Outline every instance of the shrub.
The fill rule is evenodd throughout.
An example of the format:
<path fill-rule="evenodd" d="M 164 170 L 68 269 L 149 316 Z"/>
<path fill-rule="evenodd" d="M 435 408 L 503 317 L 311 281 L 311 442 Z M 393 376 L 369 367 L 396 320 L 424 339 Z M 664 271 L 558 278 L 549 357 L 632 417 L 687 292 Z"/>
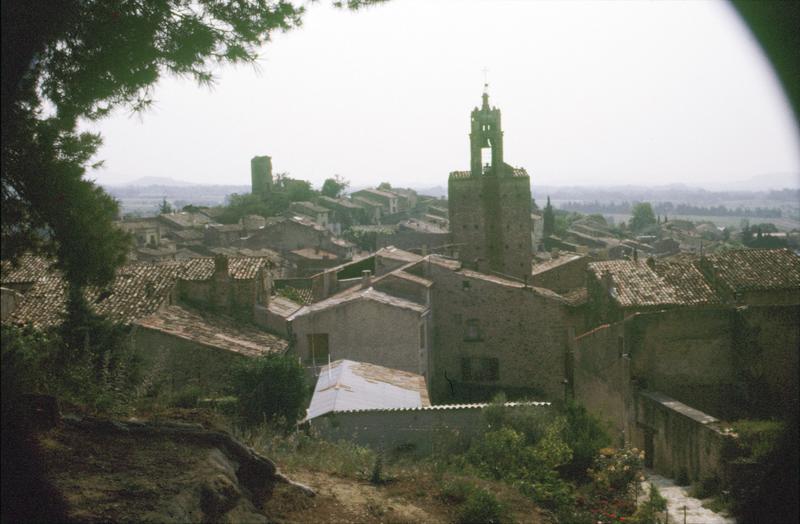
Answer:
<path fill-rule="evenodd" d="M 273 355 L 268 355 L 260 357 L 244 359 L 233 368 L 232 389 L 239 402 L 239 413 L 245 423 L 251 425 L 267 421 L 276 423 L 280 421 L 288 427 L 293 424 L 301 417 L 307 394 L 304 371 L 298 361 L 290 357 Z"/>
<path fill-rule="evenodd" d="M 621 449 L 604 448 L 594 462 L 593 467 L 589 470 L 589 474 L 593 481 L 595 487 L 604 489 L 621 494 L 627 494 L 640 475 L 643 463 L 644 453 L 635 448 Z"/>
<path fill-rule="evenodd" d="M 481 488 L 474 488 L 469 494 L 460 509 L 457 520 L 458 524 L 492 524 L 501 522 L 503 517 L 504 509 L 493 494 Z"/>
<path fill-rule="evenodd" d="M 455 479 L 449 479 L 443 482 L 440 489 L 440 497 L 447 502 L 459 504 L 465 502 L 473 490 L 474 488 L 472 484 L 465 480 L 460 478 Z"/>
<path fill-rule="evenodd" d="M 564 475 L 577 480 L 586 478 L 587 471 L 600 450 L 610 444 L 611 440 L 602 427 L 599 421 L 593 416 L 581 405 L 570 403 L 565 408 L 566 425 L 563 434 L 564 441 L 568 443 L 572 451 L 572 460 L 562 467 L 561 471 Z"/>

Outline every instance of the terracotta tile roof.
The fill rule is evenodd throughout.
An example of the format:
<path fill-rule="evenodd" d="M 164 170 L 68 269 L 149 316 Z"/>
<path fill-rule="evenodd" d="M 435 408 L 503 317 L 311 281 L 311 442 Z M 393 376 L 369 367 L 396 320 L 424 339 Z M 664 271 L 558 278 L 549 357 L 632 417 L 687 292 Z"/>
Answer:
<path fill-rule="evenodd" d="M 53 262 L 43 257 L 34 255 L 23 255 L 17 260 L 17 264 L 13 264 L 9 261 L 4 260 L 0 265 L 0 279 L 3 284 L 20 284 L 33 283 L 47 275 L 49 269 Z"/>
<path fill-rule="evenodd" d="M 646 261 L 615 260 L 590 263 L 588 267 L 597 280 L 602 282 L 604 272 L 609 270 L 612 280 L 611 296 L 621 307 L 633 307 L 716 304 L 720 302 L 719 298 L 700 272 L 690 264 L 658 262 L 651 268 Z"/>
<path fill-rule="evenodd" d="M 157 217 L 158 219 L 171 226 L 181 228 L 190 228 L 196 226 L 207 224 L 211 221 L 207 214 L 201 213 L 179 212 L 180 213 L 168 214 L 162 214 Z"/>
<path fill-rule="evenodd" d="M 301 308 L 303 304 L 299 304 L 283 296 L 275 295 L 270 298 L 267 309 L 272 313 L 280 317 L 286 318 Z"/>
<path fill-rule="evenodd" d="M 295 255 L 301 258 L 311 260 L 337 260 L 338 258 L 336 254 L 320 249 L 308 247 L 294 250 L 293 249 L 290 253 Z"/>
<path fill-rule="evenodd" d="M 173 288 L 175 280 L 182 266 L 178 262 L 167 264 L 137 264 L 124 266 L 118 270 L 115 280 L 107 289 L 90 288 L 86 290 L 86 298 L 94 311 L 114 321 L 127 324 L 136 319 L 153 313 L 162 305 Z M 53 271 L 42 278 L 28 291 L 9 319 L 13 324 L 30 324 L 38 328 L 52 327 L 60 323 L 65 311 L 67 291 L 66 283 L 59 271 Z"/>
<path fill-rule="evenodd" d="M 719 252 L 706 256 L 694 264 L 702 269 L 710 270 L 716 276 L 717 282 L 734 291 L 793 289 L 800 289 L 800 257 L 787 249 L 744 249 Z"/>
<path fill-rule="evenodd" d="M 288 347 L 288 342 L 279 337 L 221 315 L 210 315 L 180 306 L 172 305 L 136 321 L 136 325 L 151 329 L 197 343 L 249 356 L 259 356 L 271 353 L 283 354 Z"/>
<path fill-rule="evenodd" d="M 418 262 L 424 258 L 420 255 L 391 246 L 387 246 L 378 250 L 375 255 L 379 257 L 405 262 Z"/>
<path fill-rule="evenodd" d="M 584 258 L 584 256 L 579 254 L 564 254 L 541 263 L 535 264 L 532 268 L 532 274 L 536 275 L 568 263 Z"/>
<path fill-rule="evenodd" d="M 129 264 L 119 268 L 113 282 L 106 289 L 86 288 L 86 299 L 96 313 L 106 316 L 113 321 L 127 324 L 156 312 L 165 302 L 179 278 L 190 280 L 204 280 L 210 278 L 214 269 L 214 260 L 208 257 L 184 261 L 153 264 Z M 60 322 L 65 311 L 66 299 L 66 283 L 59 271 L 53 270 L 46 273 L 36 281 L 9 318 L 9 322 L 16 324 L 31 324 L 39 328 L 55 326 Z M 235 279 L 253 279 L 259 270 L 266 262 L 266 258 L 229 257 L 229 271 Z"/>
<path fill-rule="evenodd" d="M 363 289 L 357 288 L 351 288 L 339 294 L 313 304 L 304 307 L 293 314 L 289 320 L 302 316 L 333 308 L 356 301 L 361 300 L 373 301 L 394 307 L 411 310 L 421 314 L 427 311 L 428 308 L 414 302 L 387 294 L 376 290 L 372 288 Z"/>
<path fill-rule="evenodd" d="M 261 268 L 266 266 L 269 261 L 269 257 L 228 257 L 228 270 L 232 278 L 239 280 L 255 278 L 256 275 Z M 210 257 L 204 257 L 191 260 L 186 262 L 183 270 L 180 274 L 180 278 L 187 280 L 205 280 L 210 279 L 214 271 L 214 259 Z"/>

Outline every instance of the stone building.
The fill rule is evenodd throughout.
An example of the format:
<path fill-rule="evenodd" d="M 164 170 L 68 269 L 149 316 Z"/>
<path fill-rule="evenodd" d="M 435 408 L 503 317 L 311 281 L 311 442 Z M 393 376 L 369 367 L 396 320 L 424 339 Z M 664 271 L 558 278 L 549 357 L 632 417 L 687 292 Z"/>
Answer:
<path fill-rule="evenodd" d="M 339 235 L 352 226 L 364 223 L 366 219 L 364 208 L 349 200 L 344 198 L 333 198 L 321 195 L 318 199 L 318 205 L 329 209 L 329 223 L 334 234 Z"/>
<path fill-rule="evenodd" d="M 527 278 L 530 274 L 532 255 L 532 235 L 530 178 L 524 169 L 514 168 L 503 162 L 503 135 L 500 110 L 489 106 L 488 93 L 484 90 L 482 106 L 472 111 L 470 141 L 471 160 L 470 171 L 457 171 L 450 174 L 448 185 L 449 217 L 453 244 L 465 266 L 487 273 L 493 272 L 521 279 Z"/>
<path fill-rule="evenodd" d="M 428 377 L 434 402 L 489 400 L 494 392 L 502 390 L 510 395 L 535 396 L 548 399 L 563 398 L 570 323 L 567 301 L 557 293 L 544 289 L 531 287 L 522 283 L 461 268 L 457 262 L 432 255 L 422 262 L 423 276 L 433 282 L 432 303 L 434 334 L 433 373 Z"/>
<path fill-rule="evenodd" d="M 769 418 L 798 410 L 798 348 L 800 344 L 800 257 L 787 250 L 734 250 L 682 262 L 667 262 L 662 260 L 594 262 L 589 264 L 589 304 L 594 328 L 575 338 L 568 378 L 576 399 L 607 424 L 610 434 L 619 436 L 619 441 L 645 448 L 651 467 L 669 476 L 685 475 L 690 481 L 718 474 L 726 436 L 718 419 Z"/>
<path fill-rule="evenodd" d="M 251 159 L 251 192 L 255 195 L 264 196 L 271 191 L 273 182 L 272 175 L 272 164 L 271 157 L 267 156 L 256 156 Z"/>
<path fill-rule="evenodd" d="M 380 365 L 427 376 L 429 367 L 430 319 L 429 305 L 387 294 L 372 287 L 371 278 L 367 273 L 362 284 L 327 299 L 302 308 L 289 317 L 290 331 L 293 343 L 293 351 L 309 368 L 318 369 L 332 360 L 348 359 Z"/>
<path fill-rule="evenodd" d="M 129 264 L 119 268 L 112 283 L 104 288 L 86 288 L 86 298 L 93 311 L 128 329 L 130 345 L 143 362 L 143 375 L 151 377 L 151 385 L 158 383 L 170 388 L 194 385 L 210 391 L 222 388 L 227 377 L 225 371 L 238 359 L 248 356 L 286 352 L 288 341 L 265 331 L 257 323 L 256 311 L 267 307 L 269 284 L 267 259 L 238 257 L 194 258 L 190 261 L 155 264 Z M 39 257 L 25 257 L 21 262 L 25 265 L 16 270 L 4 264 L 2 274 L 3 288 L 28 279 L 24 294 L 4 321 L 16 325 L 29 325 L 36 329 L 50 329 L 60 324 L 66 310 L 67 285 L 59 271 L 50 268 Z"/>
<path fill-rule="evenodd" d="M 292 212 L 306 217 L 325 228 L 329 228 L 329 209 L 325 207 L 318 205 L 308 201 L 300 201 L 290 203 L 290 211 Z"/>
<path fill-rule="evenodd" d="M 365 200 L 381 205 L 382 215 L 391 215 L 403 211 L 400 207 L 400 199 L 398 195 L 388 190 L 383 190 L 371 188 L 367 188 L 362 190 L 354 192 L 350 196 L 359 201 Z"/>
<path fill-rule="evenodd" d="M 323 250 L 335 254 L 340 262 L 352 259 L 355 254 L 355 245 L 335 236 L 328 229 L 305 217 L 292 216 L 284 218 L 270 219 L 264 227 L 250 233 L 247 238 L 242 241 L 243 246 L 253 249 L 266 248 L 285 254 L 295 250 L 307 248 Z"/>

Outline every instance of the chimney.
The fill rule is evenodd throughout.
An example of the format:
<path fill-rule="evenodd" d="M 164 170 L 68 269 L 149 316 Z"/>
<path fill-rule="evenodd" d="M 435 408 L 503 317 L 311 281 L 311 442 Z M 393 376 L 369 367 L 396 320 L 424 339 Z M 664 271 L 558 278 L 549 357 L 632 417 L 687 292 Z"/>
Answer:
<path fill-rule="evenodd" d="M 370 287 L 372 282 L 372 272 L 369 270 L 363 270 L 362 273 L 361 283 L 361 287 L 362 289 L 366 289 Z"/>
<path fill-rule="evenodd" d="M 426 256 L 428 253 L 428 248 L 427 244 L 423 244 L 421 248 L 421 254 L 422 256 Z"/>
<path fill-rule="evenodd" d="M 606 269 L 607 270 L 603 270 L 601 277 L 602 283 L 606 291 L 610 291 L 613 286 L 613 279 L 612 275 L 610 271 Z"/>
<path fill-rule="evenodd" d="M 559 249 L 557 248 L 553 248 L 551 252 L 551 259 L 558 259 L 560 255 Z"/>
<path fill-rule="evenodd" d="M 228 273 L 228 257 L 223 254 L 219 254 L 214 256 L 214 274 L 215 276 Z"/>
<path fill-rule="evenodd" d="M 651 256 L 646 259 L 646 262 L 648 266 L 651 270 L 655 270 L 656 264 L 655 258 Z"/>

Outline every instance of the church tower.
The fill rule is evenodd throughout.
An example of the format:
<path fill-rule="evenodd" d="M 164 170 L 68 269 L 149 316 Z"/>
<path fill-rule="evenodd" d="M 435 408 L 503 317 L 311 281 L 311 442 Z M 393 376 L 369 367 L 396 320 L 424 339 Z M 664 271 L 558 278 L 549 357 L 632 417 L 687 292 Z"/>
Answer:
<path fill-rule="evenodd" d="M 524 169 L 511 167 L 503 161 L 503 135 L 500 110 L 489 105 L 489 94 L 485 85 L 481 108 L 474 108 L 471 114 L 470 153 L 470 171 L 457 171 L 450 173 L 448 184 L 449 213 L 452 243 L 465 267 L 484 272 L 509 276 L 522 280 L 528 280 L 531 273 L 532 247 L 530 178 Z"/>
<path fill-rule="evenodd" d="M 251 193 L 262 197 L 266 196 L 271 190 L 273 181 L 272 178 L 272 168 L 271 157 L 267 156 L 256 156 L 251 159 Z"/>

